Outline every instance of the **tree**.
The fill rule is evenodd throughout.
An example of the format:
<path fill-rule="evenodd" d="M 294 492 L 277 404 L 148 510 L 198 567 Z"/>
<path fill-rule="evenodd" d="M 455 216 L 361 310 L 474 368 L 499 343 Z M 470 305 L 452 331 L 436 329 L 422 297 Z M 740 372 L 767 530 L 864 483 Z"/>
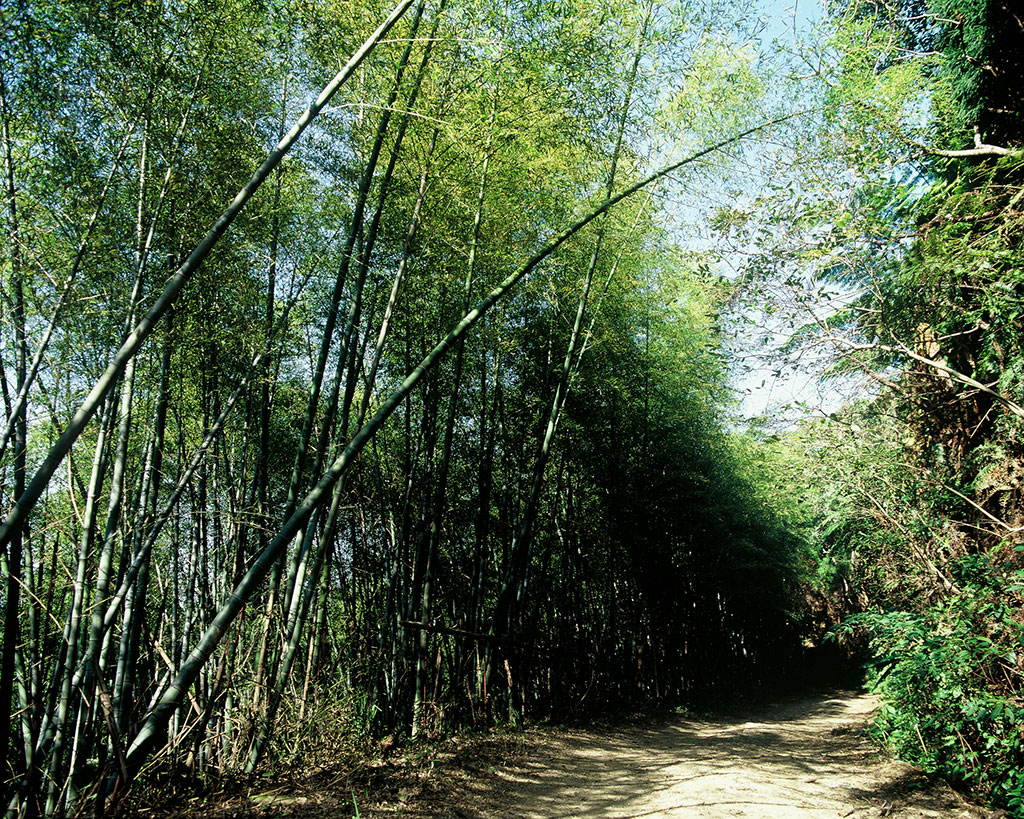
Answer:
<path fill-rule="evenodd" d="M 803 205 L 798 226 L 807 243 L 795 257 L 812 278 L 846 289 L 842 309 L 811 311 L 796 341 L 815 339 L 836 346 L 834 373 L 859 371 L 875 382 L 870 396 L 790 436 L 808 470 L 820 469 L 809 505 L 817 543 L 823 620 L 857 612 L 841 630 L 866 642 L 871 653 L 869 680 L 887 702 L 876 727 L 900 754 L 973 787 L 1013 810 L 1020 809 L 1019 740 L 1007 726 L 1017 715 L 1019 633 L 1004 626 L 1019 608 L 1018 499 L 1009 476 L 1017 470 L 1021 396 L 1016 364 L 1020 353 L 1018 257 L 1020 172 L 1019 93 L 1006 79 L 1019 70 L 1019 26 L 1008 22 L 1007 4 L 953 2 L 925 4 L 849 4 L 837 10 L 830 43 L 840 67 L 824 94 L 833 139 L 817 170 L 826 208 Z M 828 176 L 828 168 L 838 155 L 846 169 Z M 856 182 L 852 196 L 836 181 Z"/>

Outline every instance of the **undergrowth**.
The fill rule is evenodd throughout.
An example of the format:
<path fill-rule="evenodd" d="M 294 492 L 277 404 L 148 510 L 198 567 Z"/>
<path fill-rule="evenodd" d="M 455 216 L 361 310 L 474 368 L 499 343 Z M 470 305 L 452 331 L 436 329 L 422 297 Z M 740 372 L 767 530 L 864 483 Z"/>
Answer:
<path fill-rule="evenodd" d="M 1014 693 L 1020 691 L 1024 668 L 1024 628 L 1019 621 L 1024 571 L 1002 569 L 990 557 L 973 555 L 956 563 L 953 574 L 954 586 L 941 600 L 919 611 L 874 611 L 850 616 L 838 630 L 840 635 L 867 634 L 873 658 L 868 667 L 867 685 L 883 699 L 875 720 L 874 732 L 896 755 L 984 796 L 1017 816 L 1024 816 L 1024 701 Z"/>

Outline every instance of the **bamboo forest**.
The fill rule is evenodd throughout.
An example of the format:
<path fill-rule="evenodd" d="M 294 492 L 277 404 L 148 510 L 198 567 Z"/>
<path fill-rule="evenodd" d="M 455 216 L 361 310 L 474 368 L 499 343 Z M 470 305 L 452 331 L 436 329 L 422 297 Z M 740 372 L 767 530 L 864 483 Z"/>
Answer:
<path fill-rule="evenodd" d="M 0 4 L 2 512 L 2 807 L 8 817 L 123 816 L 172 793 L 303 766 L 354 742 L 430 743 L 444 737 L 662 707 L 701 706 L 843 678 L 878 697 L 868 732 L 876 746 L 1012 817 L 1024 815 L 1024 14 L 1015 0 L 827 0 L 823 6 L 734 0 L 346 0 L 6 0 Z M 354 796 L 332 816 L 361 815 Z"/>

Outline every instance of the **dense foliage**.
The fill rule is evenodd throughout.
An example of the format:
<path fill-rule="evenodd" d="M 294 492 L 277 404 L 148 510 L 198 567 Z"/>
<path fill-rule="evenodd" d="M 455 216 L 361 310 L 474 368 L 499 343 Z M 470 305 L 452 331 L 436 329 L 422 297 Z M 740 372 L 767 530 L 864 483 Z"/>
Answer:
<path fill-rule="evenodd" d="M 4 807 L 11 816 L 117 812 L 132 804 L 140 777 L 211 776 L 327 754 L 347 735 L 419 734 L 755 687 L 795 670 L 801 642 L 831 633 L 868 657 L 869 683 L 885 700 L 875 729 L 898 752 L 1024 815 L 1024 560 L 1024 127 L 1022 26 L 1009 0 L 852 1 L 829 6 L 820 39 L 766 57 L 729 3 L 403 1 L 397 7 L 329 2 L 14 2 L 0 8 L 0 109 L 4 234 L 0 249 L 0 370 L 4 609 L 0 696 L 13 718 L 0 722 Z M 731 423 L 729 350 L 760 320 L 769 335 L 792 321 L 788 350 L 816 363 L 831 349 L 831 380 L 868 379 L 858 398 L 791 429 Z M 739 282 L 715 274 L 727 246 L 749 262 Z M 755 189 L 739 194 L 717 174 L 746 166 Z M 764 110 L 795 101 L 785 127 L 765 131 Z M 679 223 L 710 214 L 708 232 L 688 244 Z M 743 151 L 743 135 L 765 135 L 755 152 Z"/>
<path fill-rule="evenodd" d="M 820 48 L 835 61 L 818 75 L 824 121 L 832 126 L 823 154 L 806 141 L 804 186 L 821 194 L 818 205 L 801 209 L 776 255 L 834 293 L 831 310 L 808 298 L 792 309 L 805 320 L 791 347 L 828 343 L 836 354 L 829 378 L 867 377 L 869 395 L 783 436 L 781 464 L 801 464 L 812 478 L 805 500 L 818 556 L 818 591 L 810 596 L 818 631 L 842 623 L 837 632 L 851 646 L 867 650 L 870 686 L 884 698 L 876 730 L 900 755 L 976 789 L 1018 815 L 1024 815 L 1024 737 L 1021 733 L 1021 698 L 1024 693 L 1024 510 L 1021 481 L 1024 474 L 1024 309 L 1022 197 L 1024 193 L 1024 108 L 1020 97 L 1024 34 L 1015 4 L 993 0 L 937 0 L 933 2 L 843 3 L 826 22 L 831 37 Z"/>
<path fill-rule="evenodd" d="M 330 75 L 392 11 L 373 2 L 14 2 L 3 7 L 0 61 L 5 239 L 2 245 L 3 506 L 17 505 L 2 533 L 6 587 L 0 696 L 13 718 L 2 722 L 4 808 L 16 815 L 117 811 L 140 772 L 212 775 L 331 749 L 345 733 L 427 732 L 741 687 L 776 674 L 798 642 L 789 619 L 802 546 L 773 507 L 743 443 L 723 430 L 726 370 L 721 360 L 718 315 L 728 292 L 695 251 L 678 248 L 662 228 L 650 188 L 599 214 L 594 208 L 641 179 L 660 145 L 654 121 L 695 152 L 757 124 L 759 86 L 752 58 L 725 7 L 602 2 L 497 4 L 417 0 L 380 39 L 282 162 L 260 165 Z M 263 182 L 199 268 L 187 260 L 225 204 L 255 172 Z"/>

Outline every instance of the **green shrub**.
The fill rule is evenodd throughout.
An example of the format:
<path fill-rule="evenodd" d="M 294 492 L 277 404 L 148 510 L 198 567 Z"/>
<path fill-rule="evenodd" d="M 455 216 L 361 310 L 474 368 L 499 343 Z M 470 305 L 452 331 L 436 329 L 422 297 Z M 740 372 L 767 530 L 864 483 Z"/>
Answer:
<path fill-rule="evenodd" d="M 1022 677 L 1022 625 L 1014 618 L 1020 615 L 1021 572 L 998 572 L 984 556 L 969 556 L 954 566 L 953 579 L 957 585 L 944 599 L 919 612 L 869 612 L 848 618 L 840 632 L 867 634 L 873 657 L 868 670 L 868 687 L 883 699 L 873 727 L 878 736 L 899 756 L 979 792 L 1017 815 L 1024 816 L 1024 699 L 1020 698 Z"/>

